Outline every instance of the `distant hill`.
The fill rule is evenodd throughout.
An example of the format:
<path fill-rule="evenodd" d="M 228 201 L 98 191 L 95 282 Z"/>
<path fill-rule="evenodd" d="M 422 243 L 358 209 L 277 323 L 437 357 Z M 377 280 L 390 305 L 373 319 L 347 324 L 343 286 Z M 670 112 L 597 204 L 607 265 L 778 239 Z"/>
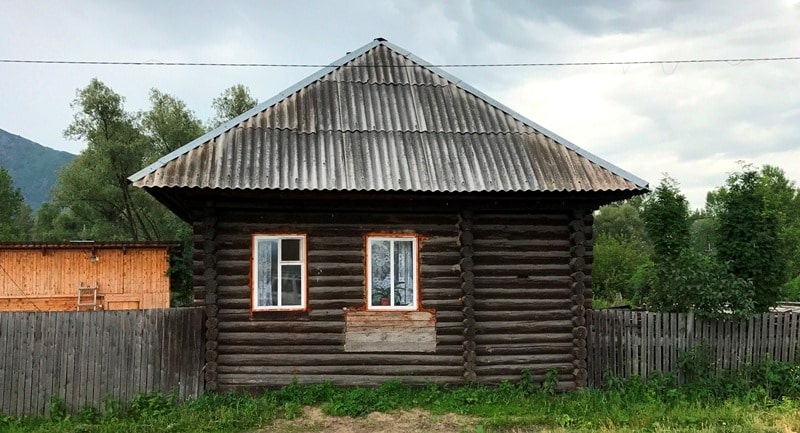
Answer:
<path fill-rule="evenodd" d="M 46 147 L 27 139 L 0 129 L 0 165 L 8 170 L 15 184 L 21 191 L 27 204 L 36 212 L 42 203 L 48 200 L 50 191 L 56 183 L 57 172 L 65 165 L 73 160 L 76 155 L 63 151 L 59 151 Z"/>

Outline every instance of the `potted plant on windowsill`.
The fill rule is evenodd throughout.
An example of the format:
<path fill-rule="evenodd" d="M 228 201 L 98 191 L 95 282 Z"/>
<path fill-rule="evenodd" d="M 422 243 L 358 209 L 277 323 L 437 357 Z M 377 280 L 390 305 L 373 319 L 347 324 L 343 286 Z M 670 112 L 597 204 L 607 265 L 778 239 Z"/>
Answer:
<path fill-rule="evenodd" d="M 372 302 L 373 306 L 390 306 L 390 287 L 377 287 L 373 289 Z"/>

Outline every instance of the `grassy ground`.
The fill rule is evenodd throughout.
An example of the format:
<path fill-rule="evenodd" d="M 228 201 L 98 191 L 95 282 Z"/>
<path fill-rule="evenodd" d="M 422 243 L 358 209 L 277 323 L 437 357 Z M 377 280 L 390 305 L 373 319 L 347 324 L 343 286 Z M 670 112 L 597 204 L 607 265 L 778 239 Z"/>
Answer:
<path fill-rule="evenodd" d="M 493 432 L 565 432 L 569 431 L 640 432 L 800 432 L 800 366 L 774 363 L 744 373 L 700 380 L 678 388 L 669 377 L 651 379 L 647 384 L 637 380 L 622 381 L 611 380 L 606 391 L 590 389 L 562 394 L 553 393 L 552 381 L 539 387 L 524 379 L 519 383 L 490 388 L 479 386 L 444 388 L 432 385 L 420 388 L 392 382 L 377 388 L 337 388 L 329 384 L 309 386 L 290 386 L 258 396 L 238 394 L 211 394 L 178 405 L 169 397 L 152 394 L 137 397 L 127 408 L 109 402 L 103 414 L 90 408 L 68 417 L 63 405 L 55 404 L 49 418 L 14 419 L 0 416 L 0 431 L 7 432 L 265 432 L 341 431 L 366 432 L 370 431 Z"/>

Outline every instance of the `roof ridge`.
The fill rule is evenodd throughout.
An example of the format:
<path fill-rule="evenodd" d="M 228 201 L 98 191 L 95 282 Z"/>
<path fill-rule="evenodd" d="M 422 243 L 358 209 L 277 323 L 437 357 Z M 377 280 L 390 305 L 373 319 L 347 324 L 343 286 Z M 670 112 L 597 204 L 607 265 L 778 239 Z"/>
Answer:
<path fill-rule="evenodd" d="M 215 147 L 228 131 L 260 130 L 290 131 L 299 137 L 322 133 L 363 134 L 376 133 L 429 134 L 431 139 L 445 135 L 465 137 L 537 136 L 537 142 L 544 140 L 554 146 L 547 152 L 571 152 L 580 164 L 593 165 L 606 171 L 619 181 L 624 181 L 640 189 L 647 188 L 647 182 L 600 158 L 541 126 L 487 95 L 465 83 L 460 79 L 418 57 L 406 50 L 382 39 L 376 39 L 301 80 L 273 97 L 163 157 L 127 178 L 133 182 L 140 181 L 169 163 L 205 144 Z M 411 90 L 411 97 L 418 101 L 410 106 L 404 100 L 394 107 L 386 106 L 387 110 L 399 111 L 412 109 L 417 123 L 392 122 L 386 123 L 357 123 L 370 121 L 368 117 L 355 119 L 364 114 L 355 108 L 359 89 L 343 90 L 350 83 L 406 89 L 449 88 L 446 92 L 454 98 L 455 113 L 451 115 L 449 104 L 447 112 L 437 113 L 435 120 L 453 118 L 450 130 L 428 130 L 425 119 L 419 112 L 419 103 L 439 104 L 438 99 L 420 90 Z M 359 80 L 359 75 L 336 71 L 359 59 L 368 60 L 373 57 L 383 63 L 384 69 L 376 68 L 370 71 L 375 80 Z M 422 146 L 419 150 L 425 152 L 430 150 L 437 155 L 427 155 L 428 173 L 436 173 L 440 158 L 454 154 L 452 148 L 439 151 Z M 311 100 L 297 99 L 291 95 L 309 96 L 302 89 L 315 89 L 317 85 L 328 81 L 340 84 L 331 89 L 320 90 L 313 94 Z M 324 113 L 315 111 L 319 102 L 336 104 L 335 119 L 326 118 Z M 253 123 L 273 123 L 265 118 L 277 115 L 275 124 L 289 127 L 263 127 Z M 534 167 L 513 167 L 522 176 L 531 176 Z M 512 129 L 508 130 L 479 132 L 455 130 L 465 126 L 469 129 Z M 467 161 L 465 167 L 480 171 L 486 168 Z M 419 67 L 397 70 L 394 66 L 412 64 Z M 497 154 L 497 163 L 508 162 L 506 156 Z M 295 121 L 287 123 L 279 116 L 290 116 Z M 313 116 L 309 119 L 298 121 L 305 113 Z M 381 129 L 354 129 L 366 125 Z M 301 128 L 307 120 L 314 128 Z M 343 185 L 344 189 L 358 187 L 354 185 Z M 337 124 L 347 129 L 332 129 Z M 254 120 L 250 125 L 244 125 L 250 118 Z M 391 117 L 391 111 L 385 111 L 384 115 Z M 385 48 L 369 54 L 381 46 Z M 344 164 L 343 168 L 347 170 L 350 164 Z M 346 173 L 345 180 L 353 177 Z M 363 110 L 370 113 L 368 105 Z M 329 129 L 317 129 L 318 125 Z M 529 180 L 515 180 L 524 183 Z"/>

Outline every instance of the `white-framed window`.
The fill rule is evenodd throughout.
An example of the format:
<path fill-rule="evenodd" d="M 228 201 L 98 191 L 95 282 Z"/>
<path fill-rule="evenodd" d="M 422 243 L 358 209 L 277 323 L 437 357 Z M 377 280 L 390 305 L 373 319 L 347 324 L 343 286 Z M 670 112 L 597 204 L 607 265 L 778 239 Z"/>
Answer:
<path fill-rule="evenodd" d="M 257 311 L 284 310 L 304 310 L 306 306 L 307 283 L 306 278 L 306 237 L 302 235 L 253 235 L 252 240 L 252 310 Z"/>
<path fill-rule="evenodd" d="M 418 242 L 416 236 L 367 236 L 367 308 L 371 310 L 416 310 L 418 302 Z"/>

